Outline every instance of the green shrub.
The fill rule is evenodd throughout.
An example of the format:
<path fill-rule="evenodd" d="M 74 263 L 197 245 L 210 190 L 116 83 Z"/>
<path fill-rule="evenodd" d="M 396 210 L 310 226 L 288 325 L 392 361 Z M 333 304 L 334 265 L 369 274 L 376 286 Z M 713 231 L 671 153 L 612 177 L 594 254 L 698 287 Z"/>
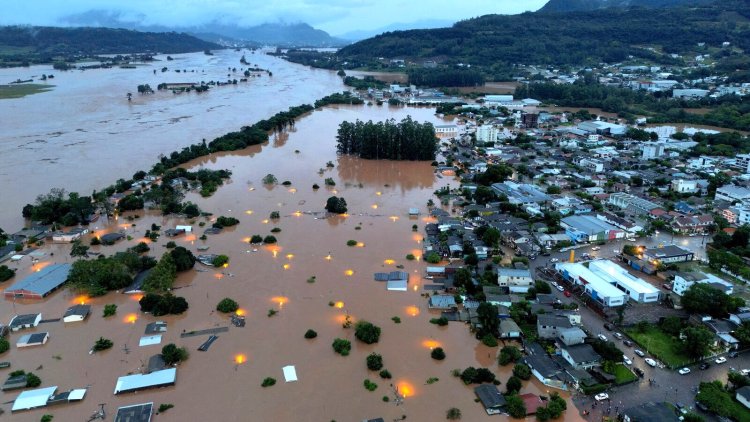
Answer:
<path fill-rule="evenodd" d="M 117 309 L 117 305 L 115 304 L 106 304 L 104 307 L 103 313 L 103 317 L 107 317 L 114 316 L 116 313 Z"/>
<path fill-rule="evenodd" d="M 165 412 L 170 409 L 174 407 L 174 405 L 170 403 L 161 403 L 158 409 L 159 414 Z"/>
<path fill-rule="evenodd" d="M 412 261 L 416 259 L 415 255 L 411 254 L 407 254 L 406 257 L 407 260 Z"/>
<path fill-rule="evenodd" d="M 347 246 L 356 246 L 358 242 L 355 240 L 348 240 L 346 243 Z"/>
<path fill-rule="evenodd" d="M 54 416 L 50 414 L 46 414 L 41 417 L 40 422 L 50 422 L 53 420 Z"/>
<path fill-rule="evenodd" d="M 449 322 L 447 318 L 445 317 L 440 317 L 438 318 L 434 318 L 430 319 L 429 323 L 435 324 L 440 326 L 444 326 L 448 325 Z"/>
<path fill-rule="evenodd" d="M 317 337 L 317 332 L 311 329 L 309 329 L 305 332 L 304 337 L 304 338 L 308 339 L 312 339 Z"/>
<path fill-rule="evenodd" d="M 217 267 L 221 267 L 229 262 L 229 257 L 225 255 L 218 255 L 213 259 L 212 264 L 213 266 Z"/>
<path fill-rule="evenodd" d="M 231 313 L 236 311 L 239 307 L 238 303 L 230 298 L 224 298 L 218 303 L 216 308 L 219 312 L 226 313 Z"/>
<path fill-rule="evenodd" d="M 383 369 L 383 360 L 381 355 L 375 353 L 371 353 L 371 354 L 367 356 L 366 361 L 367 366 L 369 370 L 377 371 Z"/>
<path fill-rule="evenodd" d="M 491 334 L 487 333 L 484 337 L 483 335 L 481 342 L 485 345 L 489 347 L 497 347 L 498 345 L 497 339 Z"/>
<path fill-rule="evenodd" d="M 379 342 L 379 337 L 381 333 L 381 329 L 373 324 L 364 320 L 360 320 L 355 325 L 355 337 L 361 341 L 367 344 L 371 344 Z"/>
<path fill-rule="evenodd" d="M 263 239 L 263 243 L 268 244 L 275 244 L 277 241 L 276 237 L 272 235 L 268 235 Z"/>
<path fill-rule="evenodd" d="M 394 323 L 399 324 L 401 323 L 401 321 L 400 317 L 396 316 L 395 316 L 391 318 Z"/>
<path fill-rule="evenodd" d="M 392 377 L 391 373 L 387 370 L 384 369 L 379 372 L 379 376 L 383 379 L 391 379 Z"/>
<path fill-rule="evenodd" d="M 282 231 L 282 229 L 278 227 L 275 227 L 269 231 L 272 233 L 278 233 Z"/>
<path fill-rule="evenodd" d="M 336 338 L 332 344 L 332 346 L 335 352 L 343 356 L 349 355 L 351 348 L 351 342 L 347 340 L 339 338 Z"/>
<path fill-rule="evenodd" d="M 513 375 L 523 380 L 529 380 L 531 377 L 531 372 L 530 367 L 524 364 L 520 363 L 514 366 L 513 371 Z"/>
<path fill-rule="evenodd" d="M 268 387 L 272 386 L 276 384 L 276 380 L 274 378 L 270 377 L 265 377 L 261 384 L 262 387 Z"/>
<path fill-rule="evenodd" d="M 41 380 L 39 377 L 32 373 L 27 373 L 26 376 L 27 384 L 26 382 L 26 387 L 29 388 L 33 388 L 37 387 L 41 385 Z"/>
<path fill-rule="evenodd" d="M 184 347 L 178 347 L 173 343 L 165 345 L 162 349 L 162 357 L 166 365 L 171 365 L 185 361 L 189 357 L 189 353 L 187 351 Z"/>
<path fill-rule="evenodd" d="M 369 391 L 375 391 L 377 388 L 378 387 L 376 383 L 373 382 L 368 379 L 365 379 L 363 383 L 365 388 Z"/>
<path fill-rule="evenodd" d="M 508 365 L 506 364 L 517 362 L 521 357 L 521 353 L 517 347 L 513 346 L 504 346 L 500 351 L 498 358 L 498 363 L 503 366 Z"/>
<path fill-rule="evenodd" d="M 94 343 L 96 344 L 92 347 L 95 352 L 109 349 L 113 346 L 113 342 L 111 340 L 101 337 Z"/>
<path fill-rule="evenodd" d="M 431 352 L 431 357 L 436 360 L 441 360 L 445 359 L 446 355 L 444 351 L 441 347 L 435 347 Z"/>
<path fill-rule="evenodd" d="M 257 234 L 252 236 L 249 243 L 254 244 L 259 244 L 263 242 L 263 237 Z"/>

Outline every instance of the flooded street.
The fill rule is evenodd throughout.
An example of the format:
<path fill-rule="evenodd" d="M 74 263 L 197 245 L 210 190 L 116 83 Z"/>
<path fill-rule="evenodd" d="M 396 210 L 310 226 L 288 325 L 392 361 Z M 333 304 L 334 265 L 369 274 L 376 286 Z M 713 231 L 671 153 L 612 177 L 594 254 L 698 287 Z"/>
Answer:
<path fill-rule="evenodd" d="M 56 86 L 51 91 L 18 99 L 0 100 L 0 197 L 4 198 L 0 212 L 0 227 L 12 233 L 22 227 L 21 207 L 52 188 L 59 187 L 89 195 L 92 190 L 106 187 L 119 178 L 129 179 L 136 170 L 148 170 L 158 160 L 158 156 L 197 142 L 204 138 L 209 140 L 272 115 L 289 107 L 312 102 L 324 96 L 344 89 L 341 78 L 331 71 L 307 68 L 255 51 L 217 50 L 212 57 L 201 53 L 173 55 L 174 60 L 168 61 L 165 55 L 155 56 L 159 60 L 131 69 L 108 69 L 56 71 L 50 65 L 0 69 L 0 84 L 40 77 L 44 74 L 56 76 L 45 83 Z M 174 94 L 170 91 L 156 91 L 158 84 L 168 82 L 205 82 L 244 78 L 242 69 L 255 66 L 272 71 L 272 76 L 262 73 L 236 85 L 215 86 L 205 93 Z M 157 93 L 144 95 L 137 94 L 137 86 L 148 83 Z M 250 66 L 239 63 L 243 53 Z M 128 92 L 134 95 L 130 103 L 125 96 Z"/>
<path fill-rule="evenodd" d="M 216 154 L 187 164 L 188 168 L 230 169 L 233 179 L 208 199 L 192 193 L 185 197 L 207 211 L 241 220 L 239 225 L 199 241 L 203 229 L 197 223 L 210 219 L 182 220 L 140 211 L 140 218 L 128 221 L 126 213 L 110 226 L 99 220 L 97 231 L 123 230 L 133 238 L 111 247 L 92 247 L 107 254 L 136 245 L 153 222 L 167 228 L 187 222 L 196 232 L 173 239 L 196 253 L 199 246 L 209 246 L 208 253 L 229 255 L 231 263 L 223 270 L 196 265 L 196 269 L 180 275 L 174 293 L 187 299 L 191 308 L 183 315 L 157 318 L 139 313 L 136 298 L 114 292 L 91 301 L 93 313 L 85 323 L 43 323 L 33 331 L 50 331 L 51 338 L 45 346 L 19 350 L 14 346 L 20 334 L 11 334 L 12 349 L 2 359 L 12 361 L 12 368 L 30 370 L 41 377 L 43 386 L 57 385 L 59 391 L 91 385 L 83 402 L 14 414 L 13 421 L 36 421 L 47 412 L 62 421 L 83 420 L 96 410 L 98 403 L 106 403 L 110 415 L 120 406 L 148 402 L 174 404 L 174 408 L 153 420 L 176 421 L 222 420 L 233 421 L 358 421 L 381 416 L 388 422 L 404 415 L 412 421 L 444 420 L 447 409 L 457 406 L 467 421 L 509 419 L 501 416 L 487 416 L 470 388 L 451 375 L 452 369 L 485 366 L 497 373 L 503 392 L 512 367 L 498 367 L 494 358 L 499 349 L 482 346 L 461 322 L 442 327 L 428 323 L 440 313 L 428 310 L 423 288 L 424 263 L 405 259 L 411 253 L 420 258 L 428 201 L 436 189 L 458 181 L 436 177 L 429 162 L 368 161 L 335 155 L 335 134 L 340 121 L 400 119 L 410 115 L 417 121 L 443 122 L 428 108 L 394 108 L 386 106 L 345 106 L 324 108 L 298 120 L 293 131 L 273 136 L 269 144 L 231 153 Z M 190 350 L 190 358 L 178 367 L 176 386 L 113 396 L 116 377 L 141 370 L 150 357 L 171 341 Z M 61 291 L 40 302 L 18 303 L 2 300 L 0 316 L 6 322 L 15 313 L 43 312 L 43 319 L 60 317 L 68 306 L 81 300 L 70 291 Z M 341 327 L 348 313 L 353 321 L 368 320 L 383 329 L 379 342 L 370 346 L 354 339 L 354 329 Z M 373 281 L 373 272 L 395 270 L 399 264 L 410 274 L 408 292 L 388 292 L 382 282 Z M 50 262 L 71 262 L 68 245 L 48 245 L 41 263 L 32 268 L 28 261 L 20 261 L 17 279 Z M 247 316 L 246 328 L 231 327 L 229 317 L 215 312 L 216 305 L 224 296 L 235 299 Z M 169 322 L 160 346 L 137 347 L 146 324 L 157 320 Z M 195 350 L 208 336 L 180 338 L 182 332 L 229 326 L 206 353 Z M 326 218 L 322 211 L 327 198 L 333 194 L 346 198 L 349 215 Z M 366 367 L 365 357 L 372 352 L 380 353 L 393 378 L 385 381 Z M 268 235 L 273 227 L 281 228 L 276 246 L 253 246 L 246 243 L 253 234 Z M 335 355 L 330 345 L 336 337 L 353 341 L 350 356 Z M 90 356 L 87 352 L 101 335 L 114 341 L 114 348 Z M 547 389 L 532 378 L 520 391 L 548 395 Z M 299 382 L 285 383 L 281 367 L 295 365 Z M 151 255 L 160 257 L 169 238 L 163 237 L 151 245 Z M 106 320 L 102 316 L 103 304 L 118 303 L 117 315 Z M 443 347 L 448 358 L 439 362 L 430 358 L 430 347 Z M 569 400 L 564 421 L 580 420 Z M 277 177 L 279 185 L 263 185 L 261 179 L 270 172 Z M 278 380 L 275 386 L 263 388 L 259 385 L 266 376 Z M 362 386 L 366 378 L 379 386 L 373 393 Z M 307 329 L 316 330 L 317 338 L 309 340 L 302 337 Z M 395 387 L 405 397 L 402 405 L 395 404 Z M 408 208 L 419 207 L 421 216 L 410 219 Z M 16 391 L 3 394 L 5 403 L 16 397 Z M 279 220 L 268 220 L 271 211 L 280 211 Z M 334 179 L 336 186 L 324 186 L 325 177 Z M 345 243 L 350 239 L 360 243 L 352 248 Z M 239 365 L 235 360 L 239 354 L 247 359 Z M 429 385 L 425 381 L 433 376 L 440 380 Z M 153 161 L 150 154 L 144 154 L 145 162 Z M 279 313 L 268 317 L 270 308 Z"/>

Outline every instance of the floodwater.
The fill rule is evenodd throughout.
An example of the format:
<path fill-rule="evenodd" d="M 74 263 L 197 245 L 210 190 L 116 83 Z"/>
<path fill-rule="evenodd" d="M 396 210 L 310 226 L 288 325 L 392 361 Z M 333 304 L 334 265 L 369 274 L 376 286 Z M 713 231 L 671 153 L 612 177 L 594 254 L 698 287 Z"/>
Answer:
<path fill-rule="evenodd" d="M 208 140 L 270 116 L 289 107 L 311 102 L 324 96 L 345 89 L 336 72 L 307 68 L 258 52 L 220 50 L 210 57 L 202 53 L 174 55 L 174 61 L 167 61 L 165 56 L 157 56 L 157 61 L 131 69 L 121 68 L 60 72 L 47 65 L 18 68 L 0 69 L 0 84 L 16 80 L 37 79 L 43 74 L 55 74 L 47 83 L 56 87 L 51 91 L 16 99 L 0 100 L 0 196 L 3 202 L 0 208 L 0 227 L 12 233 L 22 227 L 21 208 L 52 188 L 58 187 L 88 195 L 95 189 L 106 187 L 119 178 L 129 179 L 136 170 L 147 170 L 158 160 L 158 156 L 197 142 L 204 138 Z M 139 95 L 136 87 L 148 83 L 155 91 L 158 83 L 216 81 L 244 78 L 243 69 L 249 67 L 240 63 L 243 53 L 250 65 L 270 70 L 273 76 L 262 73 L 236 85 L 213 87 L 206 93 L 174 94 L 166 91 L 148 95 Z M 128 92 L 134 95 L 130 103 L 125 96 Z M 161 72 L 162 67 L 168 67 L 168 72 Z"/>
<path fill-rule="evenodd" d="M 366 161 L 335 154 L 335 132 L 341 120 L 403 118 L 408 114 L 418 121 L 441 122 L 430 109 L 380 106 L 332 106 L 300 119 L 292 131 L 275 137 L 267 144 L 238 152 L 218 154 L 189 163 L 186 167 L 227 168 L 233 172 L 232 180 L 207 199 L 191 193 L 187 197 L 215 215 L 236 216 L 242 223 L 202 242 L 199 219 L 191 222 L 144 212 L 125 214 L 108 226 L 100 220 L 96 234 L 121 229 L 133 238 L 112 247 L 93 247 L 108 254 L 137 244 L 153 222 L 167 227 L 190 222 L 197 232 L 174 239 L 195 252 L 198 246 L 209 246 L 209 253 L 230 255 L 229 267 L 220 270 L 200 266 L 179 276 L 174 293 L 187 299 L 191 308 L 183 315 L 157 318 L 139 313 L 136 299 L 115 292 L 91 301 L 94 310 L 87 322 L 64 325 L 60 322 L 42 324 L 35 331 L 50 331 L 51 339 L 44 347 L 23 350 L 13 349 L 1 358 L 12 362 L 13 368 L 29 370 L 40 375 L 44 386 L 57 385 L 60 390 L 91 386 L 83 402 L 16 414 L 13 420 L 36 421 L 46 412 L 63 421 L 84 419 L 105 402 L 111 415 L 118 406 L 147 402 L 175 404 L 160 420 L 189 421 L 215 420 L 240 421 L 355 421 L 379 417 L 390 421 L 405 415 L 413 421 L 443 420 L 449 407 L 458 407 L 467 421 L 508 419 L 486 414 L 469 387 L 451 375 L 452 369 L 483 366 L 491 368 L 505 385 L 512 367 L 498 367 L 494 360 L 498 350 L 482 346 L 461 322 L 440 328 L 427 322 L 440 314 L 428 309 L 423 289 L 423 262 L 404 259 L 410 253 L 420 257 L 427 202 L 434 190 L 457 181 L 436 177 L 429 162 Z M 147 322 L 165 320 L 170 325 L 161 345 L 173 342 L 190 350 L 190 358 L 178 367 L 176 386 L 113 396 L 116 377 L 140 370 L 160 346 L 137 347 Z M 180 338 L 181 332 L 231 325 L 228 317 L 213 311 L 223 297 L 236 299 L 247 316 L 247 326 L 222 333 L 207 353 L 195 350 L 208 336 Z M 67 306 L 78 301 L 72 292 L 62 291 L 41 302 L 1 304 L 3 322 L 16 313 L 43 312 L 44 319 L 61 316 Z M 399 264 L 411 275 L 407 292 L 389 292 L 371 277 L 374 272 L 395 270 Z M 367 345 L 355 340 L 353 329 L 341 327 L 348 313 L 353 321 L 368 320 L 383 328 L 379 343 Z M 49 262 L 69 262 L 68 245 L 48 245 L 43 249 L 49 254 L 33 269 L 25 262 L 18 263 L 20 277 Z M 324 218 L 323 205 L 330 195 L 344 196 L 348 204 L 349 215 Z M 374 351 L 380 354 L 394 379 L 384 380 L 366 368 L 365 357 Z M 253 247 L 246 242 L 254 234 L 268 235 L 273 227 L 280 228 L 277 245 Z M 335 354 L 330 345 L 336 337 L 352 340 L 352 354 L 345 357 Z M 91 356 L 87 352 L 100 335 L 114 340 L 114 348 Z M 522 393 L 548 394 L 547 388 L 533 380 L 524 383 Z M 285 384 L 281 367 L 295 365 L 299 381 Z M 268 186 L 260 181 L 268 172 L 293 184 Z M 101 315 L 104 303 L 118 303 L 117 315 L 106 320 Z M 430 347 L 443 346 L 448 358 L 439 362 L 430 358 Z M 162 255 L 167 237 L 151 245 L 153 256 Z M 570 400 L 564 420 L 581 420 Z M 370 393 L 362 385 L 366 378 L 378 383 L 378 389 Z M 277 385 L 266 388 L 259 386 L 265 377 L 275 377 Z M 417 219 L 407 216 L 409 207 L 418 207 L 423 214 Z M 319 336 L 309 341 L 302 336 L 308 328 L 316 330 Z M 268 221 L 271 211 L 280 211 L 279 221 Z M 404 397 L 402 405 L 394 402 L 396 389 Z M 336 186 L 324 187 L 323 179 L 334 178 Z M 346 246 L 349 239 L 361 242 L 357 247 Z M 7 393 L 3 402 L 11 401 L 17 393 Z M 440 380 L 428 385 L 425 381 L 433 376 Z M 20 334 L 11 334 L 13 345 Z M 279 312 L 269 317 L 270 308 Z M 127 216 L 141 216 L 129 222 Z M 390 319 L 399 316 L 400 325 Z M 322 187 L 313 191 L 313 182 Z"/>

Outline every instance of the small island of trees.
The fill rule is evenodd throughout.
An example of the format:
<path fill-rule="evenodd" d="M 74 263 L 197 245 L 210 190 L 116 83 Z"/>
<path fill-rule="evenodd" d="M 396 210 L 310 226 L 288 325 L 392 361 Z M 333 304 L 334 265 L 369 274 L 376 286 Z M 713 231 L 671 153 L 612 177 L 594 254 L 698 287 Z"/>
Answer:
<path fill-rule="evenodd" d="M 434 160 L 437 148 L 436 136 L 434 126 L 430 123 L 421 124 L 408 117 L 397 124 L 394 119 L 376 123 L 371 121 L 363 122 L 358 120 L 354 123 L 345 121 L 340 124 L 337 137 L 337 153 L 355 155 L 365 159 L 420 160 Z"/>

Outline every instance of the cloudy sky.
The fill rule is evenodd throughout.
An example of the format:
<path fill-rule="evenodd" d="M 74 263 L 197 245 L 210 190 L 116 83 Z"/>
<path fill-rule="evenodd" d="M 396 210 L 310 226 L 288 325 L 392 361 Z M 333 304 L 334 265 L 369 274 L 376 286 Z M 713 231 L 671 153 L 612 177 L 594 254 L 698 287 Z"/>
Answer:
<path fill-rule="evenodd" d="M 469 1 L 447 0 L 24 0 L 2 0 L 1 24 L 61 25 L 68 21 L 68 17 L 92 11 L 116 12 L 127 19 L 147 25 L 188 26 L 198 25 L 215 20 L 249 26 L 267 22 L 283 21 L 288 23 L 305 22 L 336 35 L 351 31 L 380 28 L 396 22 L 412 22 L 424 20 L 459 20 L 492 13 L 513 14 L 537 10 L 548 0 L 473 0 Z"/>

